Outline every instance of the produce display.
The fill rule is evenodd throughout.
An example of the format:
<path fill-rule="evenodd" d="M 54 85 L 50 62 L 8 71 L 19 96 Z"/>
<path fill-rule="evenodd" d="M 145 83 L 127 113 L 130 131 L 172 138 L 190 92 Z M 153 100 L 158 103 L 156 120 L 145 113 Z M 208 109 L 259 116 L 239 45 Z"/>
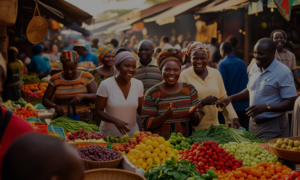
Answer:
<path fill-rule="evenodd" d="M 186 160 L 178 161 L 174 157 L 170 159 L 172 160 L 167 160 L 165 161 L 165 165 L 155 165 L 144 174 L 145 178 L 148 180 L 163 180 L 167 179 L 186 180 L 200 180 L 202 179 L 199 172 L 195 169 L 195 165 Z M 214 171 L 215 176 L 217 175 Z"/>
<path fill-rule="evenodd" d="M 117 143 L 112 146 L 112 149 L 116 151 L 120 151 L 122 154 L 126 155 L 126 153 L 129 153 L 131 149 L 134 149 L 137 144 L 137 141 L 136 144 L 131 144 L 128 142 L 122 144 L 118 143 Z"/>
<path fill-rule="evenodd" d="M 78 130 L 80 131 L 74 132 L 69 132 L 68 135 L 68 141 L 79 142 L 106 142 L 102 139 L 104 139 L 107 137 L 103 134 L 94 132 L 89 132 L 83 129 Z M 98 140 L 100 141 L 97 141 Z"/>
<path fill-rule="evenodd" d="M 214 167 L 218 170 L 225 171 L 225 172 L 233 170 L 235 170 L 243 165 L 241 160 L 236 160 L 234 156 L 230 154 L 218 145 L 216 142 L 212 141 L 206 142 L 204 140 L 203 144 L 199 144 L 198 142 L 191 146 L 191 149 L 186 149 L 182 155 L 182 158 L 186 159 L 191 162 L 195 164 L 196 169 L 202 174 L 203 174 L 208 171 L 210 167 Z"/>
<path fill-rule="evenodd" d="M 14 112 L 16 112 L 18 108 L 20 108 L 22 107 L 18 104 L 13 103 L 12 101 L 8 100 L 9 101 L 2 102 L 1 105 L 5 107 L 7 110 Z"/>
<path fill-rule="evenodd" d="M 124 135 L 122 138 L 118 137 L 114 137 L 110 135 L 108 135 L 107 138 L 108 142 L 115 143 L 122 143 L 129 142 L 130 141 L 130 137 L 128 135 Z"/>
<path fill-rule="evenodd" d="M 181 133 L 177 133 L 173 132 L 171 135 L 169 140 L 167 140 L 171 143 L 170 147 L 174 149 L 180 150 L 184 150 L 191 147 L 191 144 L 189 143 L 192 143 L 191 139 L 186 139 Z"/>
<path fill-rule="evenodd" d="M 83 147 L 78 149 L 79 156 L 83 159 L 93 161 L 109 161 L 121 158 L 122 156 L 122 154 L 120 152 L 108 149 L 100 145 L 90 145 L 92 146 Z"/>
<path fill-rule="evenodd" d="M 268 163 L 274 162 L 278 162 L 278 157 L 274 155 L 273 155 L 266 150 L 265 151 L 262 147 L 255 143 L 243 142 L 242 143 L 230 142 L 230 143 L 222 145 L 219 146 L 222 147 L 229 153 L 234 155 L 236 159 L 244 161 L 243 162 L 243 166 L 255 166 L 263 162 L 270 162 Z"/>
<path fill-rule="evenodd" d="M 81 128 L 87 131 L 94 132 L 99 132 L 99 128 L 97 126 L 90 124 L 88 124 L 82 121 L 76 121 L 66 117 L 60 117 L 51 121 L 50 125 L 56 126 L 63 127 L 66 132 L 76 132 L 80 130 Z"/>
<path fill-rule="evenodd" d="M 24 84 L 30 84 L 39 83 L 40 81 L 40 80 L 37 76 L 33 75 L 30 75 L 24 74 L 23 77 Z"/>
<path fill-rule="evenodd" d="M 295 141 L 287 138 L 283 139 L 277 139 L 276 143 L 272 145 L 275 147 L 288 150 L 300 151 L 300 141 L 296 140 Z"/>
<path fill-rule="evenodd" d="M 40 82 L 42 83 L 28 84 L 24 84 L 22 87 L 22 91 L 27 94 L 29 95 L 27 96 L 34 97 L 43 97 L 44 94 L 47 88 L 48 84 L 47 82 Z"/>
<path fill-rule="evenodd" d="M 265 143 L 265 141 L 260 139 L 259 138 L 255 136 L 255 134 L 249 131 L 244 131 L 232 128 L 226 128 L 226 126 L 222 124 L 220 125 L 214 126 L 216 125 L 212 125 L 206 130 L 199 130 L 194 133 L 189 137 L 193 142 L 193 143 L 197 142 L 201 143 L 205 141 L 215 141 L 219 144 L 225 144 L 231 142 L 239 142 L 237 143 L 246 142 L 250 142 Z"/>
<path fill-rule="evenodd" d="M 38 112 L 37 112 L 32 104 L 29 103 L 25 105 L 25 107 L 18 108 L 16 111 L 16 114 L 22 118 L 25 119 L 27 118 L 38 117 Z"/>

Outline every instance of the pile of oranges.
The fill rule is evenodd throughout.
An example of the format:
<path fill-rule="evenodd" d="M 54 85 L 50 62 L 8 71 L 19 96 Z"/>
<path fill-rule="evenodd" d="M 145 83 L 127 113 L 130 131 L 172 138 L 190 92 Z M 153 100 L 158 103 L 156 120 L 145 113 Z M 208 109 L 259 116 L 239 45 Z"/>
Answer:
<path fill-rule="evenodd" d="M 258 164 L 257 166 L 249 167 L 243 167 L 239 168 L 234 171 L 229 171 L 226 173 L 219 171 L 217 171 L 218 177 L 219 180 L 264 180 L 271 179 L 273 180 L 290 178 L 292 178 L 288 180 L 292 180 L 295 179 L 291 177 L 292 173 L 292 169 L 278 162 L 276 163 L 269 163 L 263 162 L 265 163 Z"/>
<path fill-rule="evenodd" d="M 36 97 L 43 97 L 44 94 L 47 88 L 48 84 L 47 82 L 41 82 L 43 83 L 27 84 L 23 85 L 22 87 L 22 91 L 25 93 L 29 94 L 30 93 L 34 93 L 38 96 Z"/>

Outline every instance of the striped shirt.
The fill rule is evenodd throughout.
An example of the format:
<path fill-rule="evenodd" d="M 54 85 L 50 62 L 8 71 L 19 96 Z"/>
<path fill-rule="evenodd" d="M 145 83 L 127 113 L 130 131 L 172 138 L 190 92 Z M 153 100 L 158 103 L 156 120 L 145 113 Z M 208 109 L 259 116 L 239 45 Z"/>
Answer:
<path fill-rule="evenodd" d="M 145 66 L 141 65 L 138 67 L 134 76 L 134 78 L 138 79 L 138 80 L 142 81 L 142 82 L 144 86 L 144 93 L 149 89 L 155 85 L 163 81 L 162 75 L 161 72 L 158 67 L 155 58 L 152 58 L 152 60 L 149 65 Z"/>

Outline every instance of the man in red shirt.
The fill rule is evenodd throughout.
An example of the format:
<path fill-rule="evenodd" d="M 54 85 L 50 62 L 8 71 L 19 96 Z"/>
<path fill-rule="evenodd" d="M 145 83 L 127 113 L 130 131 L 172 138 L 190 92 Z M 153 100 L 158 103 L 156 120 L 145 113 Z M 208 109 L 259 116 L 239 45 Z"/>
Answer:
<path fill-rule="evenodd" d="M 2 160 L 7 150 L 13 141 L 19 137 L 27 133 L 34 132 L 35 132 L 34 128 L 28 123 L 24 120 L 19 117 L 15 114 L 11 112 L 6 110 L 3 106 L 1 106 L 0 111 L 0 178 L 1 176 Z M 5 80 L 6 76 L 6 65 L 5 61 L 3 57 L 0 52 L 0 94 L 2 93 L 3 89 L 3 84 Z"/>

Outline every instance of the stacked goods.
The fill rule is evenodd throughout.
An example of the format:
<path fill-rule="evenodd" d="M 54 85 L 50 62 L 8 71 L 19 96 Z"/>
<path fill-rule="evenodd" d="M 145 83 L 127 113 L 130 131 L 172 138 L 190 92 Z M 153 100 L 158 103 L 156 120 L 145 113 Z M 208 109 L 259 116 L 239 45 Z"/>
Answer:
<path fill-rule="evenodd" d="M 142 139 L 145 138 L 146 138 L 147 140 L 148 136 L 159 137 L 159 135 L 155 134 L 151 135 L 153 134 L 150 132 L 136 132 L 135 131 L 134 136 L 139 144 L 141 141 L 142 143 Z"/>
<path fill-rule="evenodd" d="M 274 162 L 278 162 L 278 157 L 274 155 L 273 155 L 266 150 L 265 151 L 262 147 L 255 143 L 244 142 L 240 143 L 233 142 L 219 146 L 222 147 L 226 150 L 226 151 L 235 156 L 236 159 L 244 161 L 243 162 L 243 166 L 255 166 L 260 163 L 265 162 L 270 162 L 268 163 Z"/>
<path fill-rule="evenodd" d="M 9 101 L 2 102 L 1 105 L 3 106 L 8 110 L 14 112 L 16 112 L 18 108 L 20 108 L 22 107 L 18 104 L 13 103 L 11 100 L 7 100 Z"/>
<path fill-rule="evenodd" d="M 43 83 L 27 84 L 23 85 L 22 87 L 22 91 L 29 96 L 32 97 L 40 98 L 43 97 L 44 94 L 47 88 L 48 84 L 47 82 L 41 82 Z"/>
<path fill-rule="evenodd" d="M 249 131 L 245 131 L 239 130 L 232 128 L 228 128 L 227 129 L 225 125 L 220 125 L 214 126 L 216 125 L 212 125 L 206 130 L 199 130 L 194 133 L 190 137 L 190 138 L 194 143 L 197 142 L 201 143 L 204 141 L 215 141 L 219 144 L 225 144 L 231 142 L 239 142 L 237 143 L 246 142 L 250 142 L 265 143 L 265 141 L 260 139 L 259 138 L 255 136 L 255 134 Z"/>
<path fill-rule="evenodd" d="M 118 137 L 114 137 L 110 135 L 107 136 L 107 141 L 113 143 L 125 143 L 130 141 L 130 137 L 128 135 L 124 135 L 122 138 Z"/>
<path fill-rule="evenodd" d="M 80 148 L 77 150 L 81 158 L 86 160 L 95 161 L 109 161 L 117 159 L 120 159 L 122 156 L 123 155 L 119 152 L 112 150 L 106 149 L 105 147 L 98 145 L 93 145 L 89 146 Z"/>
<path fill-rule="evenodd" d="M 277 139 L 276 143 L 275 144 L 271 144 L 275 147 L 283 149 L 296 151 L 300 151 L 300 141 L 296 140 L 291 140 L 293 139 L 284 138 L 286 139 Z"/>
<path fill-rule="evenodd" d="M 195 165 L 186 160 L 178 161 L 174 157 L 170 159 L 172 160 L 167 160 L 165 161 L 165 165 L 155 165 L 144 174 L 145 178 L 148 180 L 163 180 L 167 179 L 167 180 L 171 179 L 182 180 L 201 180 L 201 176 L 197 170 L 195 170 Z"/>
<path fill-rule="evenodd" d="M 25 107 L 18 108 L 16 111 L 16 114 L 22 118 L 25 119 L 27 118 L 38 117 L 38 113 L 35 109 L 33 105 L 32 107 L 32 104 L 29 103 L 25 105 Z"/>
<path fill-rule="evenodd" d="M 153 163 L 156 164 L 164 164 L 166 159 L 173 157 L 179 157 L 179 151 L 176 149 L 172 149 L 170 146 L 170 142 L 166 141 L 165 140 L 164 138 L 154 134 L 152 136 L 150 135 L 145 136 L 140 139 L 140 144 L 136 145 L 134 149 L 131 149 L 127 155 L 127 157 L 131 163 L 137 167 L 138 169 L 140 168 L 148 170 L 152 167 Z M 141 134 L 139 133 L 135 133 L 136 136 Z M 141 133 L 145 134 L 144 132 Z"/>
<path fill-rule="evenodd" d="M 70 119 L 66 117 L 60 117 L 51 121 L 50 125 L 56 126 L 63 127 L 66 132 L 76 132 L 80 130 L 81 128 L 87 131 L 94 132 L 99 132 L 99 128 L 97 126 L 90 124 L 88 124 L 82 121 L 77 121 Z"/>
<path fill-rule="evenodd" d="M 236 179 L 245 180 L 259 180 L 257 179 L 265 180 L 270 179 L 274 180 L 278 180 L 282 179 L 283 180 L 300 180 L 300 173 L 296 171 L 294 171 L 286 166 L 284 166 L 280 163 L 267 163 L 265 162 L 252 167 L 242 167 L 230 172 L 225 173 L 223 172 L 217 172 L 219 180 L 238 180 Z"/>
<path fill-rule="evenodd" d="M 242 161 L 240 160 L 236 160 L 234 156 L 229 154 L 228 152 L 223 149 L 224 148 L 219 147 L 217 143 L 213 141 L 208 141 L 210 142 L 203 142 L 203 144 L 196 143 L 192 145 L 191 149 L 186 149 L 182 155 L 182 158 L 186 159 L 191 162 L 195 164 L 196 169 L 202 174 L 203 174 L 208 171 L 210 167 L 214 167 L 218 170 L 225 171 L 225 172 L 229 171 L 234 170 L 242 166 Z"/>
<path fill-rule="evenodd" d="M 14 102 L 14 104 L 17 104 L 21 106 L 22 107 L 26 107 L 24 106 L 28 103 L 22 98 L 19 98 L 19 100 Z"/>
<path fill-rule="evenodd" d="M 170 147 L 174 149 L 180 150 L 184 150 L 191 147 L 191 144 L 189 143 L 192 143 L 190 138 L 186 139 L 181 133 L 177 133 L 177 135 L 174 131 L 171 135 L 169 140 L 167 140 L 171 143 Z"/>
<path fill-rule="evenodd" d="M 129 142 L 127 142 L 122 144 L 118 143 L 114 144 L 112 147 L 112 149 L 116 151 L 120 151 L 122 154 L 126 155 L 126 153 L 128 153 L 132 150 L 130 149 L 134 149 L 137 144 L 138 143 L 134 144 L 130 144 Z"/>
<path fill-rule="evenodd" d="M 104 134 L 98 133 L 89 132 L 84 130 L 85 129 L 80 129 L 79 131 L 75 132 L 69 132 L 68 135 L 68 139 L 69 141 L 78 142 L 106 142 L 103 140 L 107 137 Z"/>

